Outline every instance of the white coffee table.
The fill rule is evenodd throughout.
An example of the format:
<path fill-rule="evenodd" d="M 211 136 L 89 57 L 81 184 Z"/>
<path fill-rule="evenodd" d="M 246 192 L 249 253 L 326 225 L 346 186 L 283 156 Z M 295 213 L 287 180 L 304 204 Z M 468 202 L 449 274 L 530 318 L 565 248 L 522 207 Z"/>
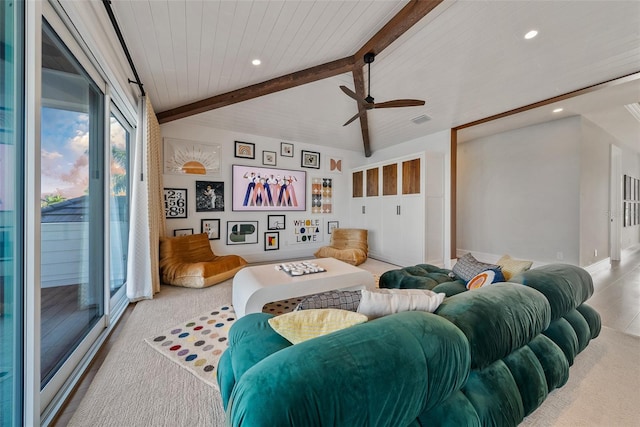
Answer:
<path fill-rule="evenodd" d="M 261 312 L 264 305 L 270 302 L 334 290 L 355 290 L 376 287 L 373 275 L 369 272 L 333 258 L 320 258 L 295 262 L 312 262 L 325 269 L 325 272 L 296 276 L 291 276 L 283 271 L 277 270 L 275 267 L 283 263 L 245 267 L 236 274 L 233 280 L 232 301 L 235 312 L 238 318 L 250 313 Z"/>

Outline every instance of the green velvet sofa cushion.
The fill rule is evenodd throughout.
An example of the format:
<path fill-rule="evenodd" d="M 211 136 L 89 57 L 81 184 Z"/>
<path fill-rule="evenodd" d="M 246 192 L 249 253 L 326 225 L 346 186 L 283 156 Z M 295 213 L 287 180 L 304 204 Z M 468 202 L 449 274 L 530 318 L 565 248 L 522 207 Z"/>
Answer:
<path fill-rule="evenodd" d="M 237 380 L 249 369 L 266 357 L 291 345 L 291 343 L 274 331 L 268 323 L 268 319 L 274 316 L 266 313 L 252 313 L 238 319 L 233 325 L 229 332 L 229 347 L 222 356 L 219 362 L 217 377 L 223 401 L 223 407 L 227 407 L 230 394 Z"/>
<path fill-rule="evenodd" d="M 577 266 L 566 264 L 550 264 L 523 272 L 511 278 L 509 282 L 520 283 L 537 290 L 546 296 L 551 306 L 551 319 L 555 320 L 563 316 L 570 311 L 576 308 L 584 302 L 592 295 L 594 291 L 592 278 L 587 271 Z"/>
<path fill-rule="evenodd" d="M 391 270 L 384 273 L 380 276 L 379 287 L 384 288 L 409 289 L 424 289 L 431 290 L 437 293 L 444 293 L 449 296 L 462 292 L 466 290 L 465 283 L 450 276 L 451 270 L 444 269 L 428 264 L 419 264 L 417 265 Z"/>
<path fill-rule="evenodd" d="M 324 425 L 347 426 L 373 425 L 380 426 L 411 425 L 423 411 L 435 408 L 463 386 L 469 374 L 470 358 L 469 345 L 461 331 L 444 318 L 426 312 L 405 312 L 388 316 L 287 347 L 266 357 L 237 377 L 228 402 L 227 413 L 230 425 L 255 426 L 277 426 L 292 425 L 301 426 Z M 260 347 L 259 341 L 246 342 L 251 336 L 243 335 L 240 339 L 229 343 L 229 351 L 233 353 L 236 347 Z M 262 329 L 267 319 L 254 317 L 250 319 L 256 329 Z M 221 389 L 229 385 L 229 381 L 219 381 Z"/>
<path fill-rule="evenodd" d="M 452 322 L 463 332 L 469 341 L 471 349 L 471 368 L 478 369 L 487 366 L 526 344 L 548 327 L 550 322 L 550 307 L 545 297 L 535 290 L 521 285 L 510 283 L 497 283 L 484 287 L 455 295 L 444 300 L 435 313 Z"/>

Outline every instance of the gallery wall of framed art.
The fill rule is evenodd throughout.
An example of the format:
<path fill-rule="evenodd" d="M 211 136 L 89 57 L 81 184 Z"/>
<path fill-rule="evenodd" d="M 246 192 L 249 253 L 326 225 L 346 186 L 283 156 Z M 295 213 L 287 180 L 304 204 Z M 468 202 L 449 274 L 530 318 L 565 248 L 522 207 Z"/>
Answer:
<path fill-rule="evenodd" d="M 347 199 L 350 174 L 341 173 L 349 163 L 350 155 L 343 150 L 319 150 L 316 145 L 217 131 L 215 135 L 225 134 L 225 138 L 211 138 L 209 131 L 195 132 L 196 126 L 182 127 L 182 134 L 168 132 L 163 141 L 163 175 L 168 213 L 166 224 L 168 236 L 178 236 L 193 233 L 205 233 L 215 253 L 226 254 L 233 253 L 241 255 L 249 261 L 265 261 L 306 256 L 312 257 L 317 248 L 331 239 L 326 221 L 340 221 L 347 224 Z M 301 220 L 317 225 L 301 231 Z M 204 161 L 202 165 L 196 164 L 201 154 Z"/>

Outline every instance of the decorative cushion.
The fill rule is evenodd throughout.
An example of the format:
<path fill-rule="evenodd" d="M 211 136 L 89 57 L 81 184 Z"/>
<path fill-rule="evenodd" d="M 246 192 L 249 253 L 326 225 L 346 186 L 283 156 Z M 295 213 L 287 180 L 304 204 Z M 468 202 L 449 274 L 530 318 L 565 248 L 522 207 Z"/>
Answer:
<path fill-rule="evenodd" d="M 486 270 L 480 273 L 473 278 L 467 283 L 466 288 L 469 289 L 474 289 L 479 288 L 483 286 L 498 282 L 505 282 L 505 277 L 500 269 L 493 269 L 491 270 Z"/>
<path fill-rule="evenodd" d="M 419 311 L 434 312 L 445 298 L 445 294 L 421 289 L 384 289 L 368 290 L 361 290 L 362 296 L 358 309 L 358 313 L 361 313 L 372 319 L 400 312 L 409 311 Z"/>
<path fill-rule="evenodd" d="M 503 255 L 497 263 L 497 265 L 501 267 L 504 276 L 507 281 L 512 277 L 522 272 L 530 269 L 532 265 L 532 261 L 521 260 L 517 260 L 512 258 L 508 255 Z"/>
<path fill-rule="evenodd" d="M 361 291 L 357 290 L 358 291 L 332 291 L 311 295 L 303 299 L 298 305 L 295 310 L 322 309 L 332 308 L 346 310 L 356 312 L 361 299 Z"/>
<path fill-rule="evenodd" d="M 295 344 L 358 324 L 366 322 L 368 320 L 365 315 L 349 311 L 336 309 L 311 309 L 309 310 L 295 311 L 268 319 L 270 326 L 279 334 L 292 343 Z"/>
<path fill-rule="evenodd" d="M 483 271 L 487 270 L 500 269 L 499 265 L 488 264 L 478 261 L 470 252 L 459 258 L 451 271 L 459 278 L 467 282 Z"/>

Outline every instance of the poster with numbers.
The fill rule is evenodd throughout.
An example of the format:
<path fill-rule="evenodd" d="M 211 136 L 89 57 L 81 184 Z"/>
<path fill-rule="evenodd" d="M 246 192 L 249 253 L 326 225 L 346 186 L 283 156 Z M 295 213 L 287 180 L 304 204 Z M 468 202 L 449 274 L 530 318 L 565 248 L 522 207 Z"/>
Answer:
<path fill-rule="evenodd" d="M 165 188 L 164 191 L 165 218 L 169 219 L 176 218 L 187 218 L 187 189 Z"/>

